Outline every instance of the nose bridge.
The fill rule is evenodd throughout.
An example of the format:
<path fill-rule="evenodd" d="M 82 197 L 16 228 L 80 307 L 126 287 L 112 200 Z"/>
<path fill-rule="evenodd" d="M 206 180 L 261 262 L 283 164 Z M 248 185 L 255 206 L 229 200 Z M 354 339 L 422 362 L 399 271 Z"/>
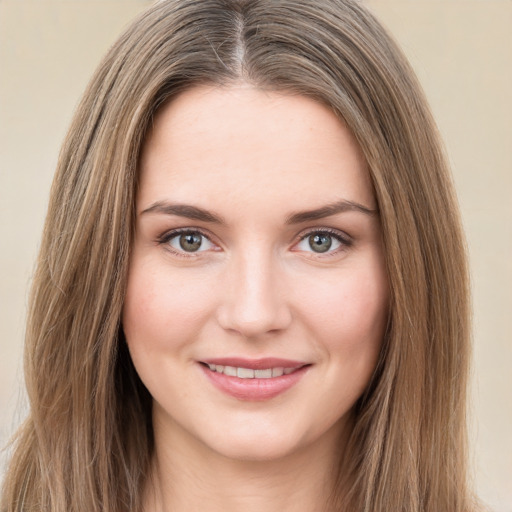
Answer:
<path fill-rule="evenodd" d="M 283 288 L 279 284 L 283 277 L 280 270 L 279 265 L 271 251 L 260 244 L 256 249 L 253 245 L 251 250 L 243 251 L 233 256 L 229 269 L 223 301 L 220 308 L 219 321 L 225 329 L 236 331 L 245 337 L 256 337 L 266 333 L 278 331 L 286 328 L 291 318 Z"/>

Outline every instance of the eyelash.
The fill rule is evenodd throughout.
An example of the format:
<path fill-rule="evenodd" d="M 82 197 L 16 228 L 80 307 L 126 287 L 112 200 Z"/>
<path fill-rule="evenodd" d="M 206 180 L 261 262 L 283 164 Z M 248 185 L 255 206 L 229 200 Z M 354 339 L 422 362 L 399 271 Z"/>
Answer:
<path fill-rule="evenodd" d="M 160 236 L 156 240 L 159 245 L 167 245 L 166 249 L 170 251 L 174 255 L 184 258 L 188 258 L 195 257 L 196 253 L 192 252 L 188 253 L 185 251 L 179 251 L 174 249 L 169 243 L 172 239 L 182 234 L 199 234 L 205 238 L 213 244 L 212 237 L 201 229 L 199 228 L 179 228 L 166 232 Z"/>
<path fill-rule="evenodd" d="M 318 228 L 314 229 L 310 229 L 298 235 L 297 239 L 292 246 L 295 246 L 312 235 L 323 235 L 327 234 L 340 243 L 340 247 L 332 251 L 327 252 L 324 254 L 311 251 L 311 254 L 315 254 L 317 258 L 325 258 L 337 255 L 351 247 L 353 243 L 352 239 L 345 233 L 329 228 Z M 179 228 L 164 233 L 157 238 L 156 242 L 160 245 L 167 245 L 166 249 L 170 251 L 174 255 L 184 258 L 190 258 L 197 257 L 197 252 L 189 252 L 176 250 L 168 243 L 174 238 L 182 234 L 199 234 L 213 244 L 211 235 L 199 228 Z M 207 251 L 198 251 L 202 253 Z"/>
<path fill-rule="evenodd" d="M 340 247 L 334 250 L 324 253 L 316 253 L 312 251 L 309 253 L 315 255 L 315 258 L 326 258 L 336 256 L 340 253 L 345 251 L 351 247 L 353 243 L 353 241 L 347 234 L 331 228 L 318 228 L 314 229 L 310 229 L 305 232 L 302 232 L 298 237 L 298 241 L 294 243 L 294 247 L 312 235 L 328 235 L 340 243 Z"/>

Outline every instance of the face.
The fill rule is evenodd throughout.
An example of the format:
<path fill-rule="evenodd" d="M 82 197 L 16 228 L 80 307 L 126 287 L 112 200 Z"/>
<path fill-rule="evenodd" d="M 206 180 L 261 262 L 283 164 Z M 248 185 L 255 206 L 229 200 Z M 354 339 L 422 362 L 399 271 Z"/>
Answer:
<path fill-rule="evenodd" d="M 198 87 L 181 94 L 159 111 L 142 151 L 135 240 L 131 257 L 123 321 L 127 343 L 137 372 L 153 397 L 155 436 L 168 436 L 227 457 L 254 460 L 276 458 L 322 443 L 333 443 L 348 427 L 352 408 L 365 389 L 374 370 L 387 321 L 388 290 L 376 204 L 365 161 L 352 135 L 329 109 L 305 97 L 267 93 L 242 85 L 228 88 Z"/>

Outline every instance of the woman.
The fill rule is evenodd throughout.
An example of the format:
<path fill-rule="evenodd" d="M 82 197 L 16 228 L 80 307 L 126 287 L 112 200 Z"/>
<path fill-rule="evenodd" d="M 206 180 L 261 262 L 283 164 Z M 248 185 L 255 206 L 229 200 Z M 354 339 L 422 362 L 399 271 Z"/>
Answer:
<path fill-rule="evenodd" d="M 106 56 L 84 96 L 60 156 L 34 285 L 27 331 L 26 374 L 31 412 L 19 434 L 4 486 L 2 510 L 238 510 L 475 511 L 466 482 L 465 399 L 469 349 L 468 290 L 463 238 L 451 183 L 436 131 L 421 91 L 405 59 L 376 20 L 356 1 L 161 1 L 137 19 Z"/>

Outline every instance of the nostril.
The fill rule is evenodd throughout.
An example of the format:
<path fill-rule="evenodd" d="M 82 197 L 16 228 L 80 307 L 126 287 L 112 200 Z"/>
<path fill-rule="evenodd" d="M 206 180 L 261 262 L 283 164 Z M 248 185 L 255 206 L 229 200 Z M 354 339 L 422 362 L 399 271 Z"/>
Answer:
<path fill-rule="evenodd" d="M 290 325 L 291 319 L 291 315 L 285 305 L 278 306 L 262 305 L 250 308 L 242 304 L 238 304 L 230 307 L 225 307 L 219 311 L 217 318 L 220 326 L 226 331 L 237 334 L 246 338 L 256 338 L 262 335 L 277 334 L 285 329 Z"/>

